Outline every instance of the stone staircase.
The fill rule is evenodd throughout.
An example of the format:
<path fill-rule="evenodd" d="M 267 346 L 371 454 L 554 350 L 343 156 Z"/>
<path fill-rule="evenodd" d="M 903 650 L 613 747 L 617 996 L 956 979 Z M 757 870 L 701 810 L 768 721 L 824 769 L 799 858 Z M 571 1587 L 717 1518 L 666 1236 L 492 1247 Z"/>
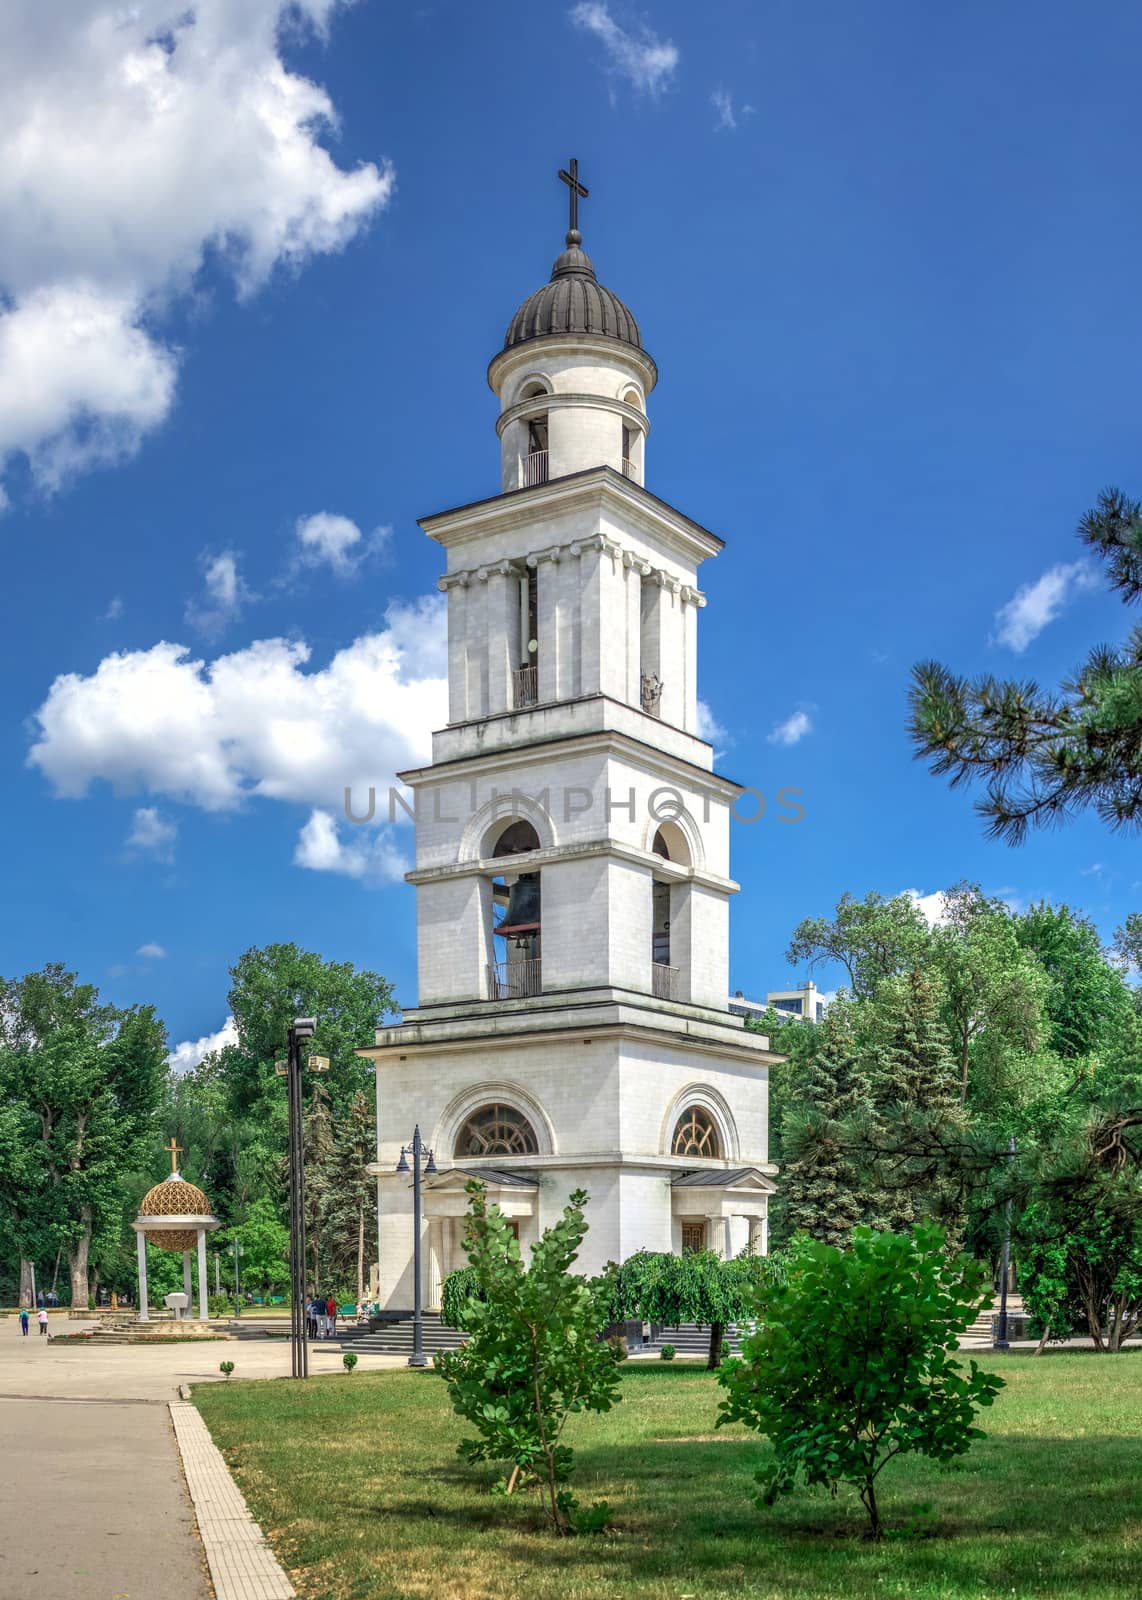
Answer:
<path fill-rule="evenodd" d="M 710 1340 L 709 1327 L 690 1323 L 684 1323 L 672 1328 L 667 1328 L 652 1324 L 651 1337 L 644 1342 L 643 1352 L 658 1355 L 663 1345 L 672 1344 L 678 1357 L 708 1357 Z M 731 1355 L 740 1355 L 740 1335 L 736 1326 L 730 1325 L 725 1329 L 723 1337 L 729 1343 Z"/>
<path fill-rule="evenodd" d="M 413 1318 L 411 1312 L 400 1316 L 373 1320 L 367 1333 L 353 1328 L 339 1337 L 343 1350 L 361 1353 L 400 1356 L 412 1355 L 413 1349 Z M 423 1349 L 430 1358 L 436 1351 L 460 1348 L 464 1341 L 463 1334 L 442 1324 L 438 1313 L 424 1312 L 422 1321 Z"/>

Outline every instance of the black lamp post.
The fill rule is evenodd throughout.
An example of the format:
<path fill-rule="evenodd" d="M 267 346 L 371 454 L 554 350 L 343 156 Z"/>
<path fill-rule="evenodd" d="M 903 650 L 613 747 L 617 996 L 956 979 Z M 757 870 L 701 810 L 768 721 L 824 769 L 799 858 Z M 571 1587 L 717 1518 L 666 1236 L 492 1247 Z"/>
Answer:
<path fill-rule="evenodd" d="M 305 1309 L 306 1291 L 306 1259 L 304 1176 L 301 1079 L 301 1040 L 312 1038 L 316 1030 L 316 1018 L 298 1018 L 289 1028 L 287 1060 L 274 1063 L 278 1075 L 287 1077 L 289 1113 L 290 1283 L 291 1313 L 291 1377 L 308 1378 L 308 1351 Z M 327 1057 L 309 1056 L 308 1063 L 311 1070 L 326 1071 L 330 1068 Z"/>
<path fill-rule="evenodd" d="M 433 1152 L 423 1145 L 418 1124 L 416 1125 L 411 1145 L 402 1147 L 396 1173 L 408 1173 L 410 1169 L 407 1156 L 413 1155 L 414 1245 L 413 1260 L 414 1282 L 414 1330 L 413 1351 L 408 1363 L 410 1367 L 423 1368 L 427 1364 L 423 1349 L 423 1319 L 421 1273 L 421 1157 L 426 1156 L 425 1175 L 435 1175 L 438 1170 L 435 1164 Z"/>
<path fill-rule="evenodd" d="M 1008 1301 L 1008 1282 L 1010 1270 L 1010 1257 L 1012 1202 L 1010 1194 L 1005 1207 L 1005 1228 L 1001 1258 L 1000 1305 L 996 1338 L 993 1345 L 993 1349 L 1009 1349 L 1007 1299 Z M 1009 1160 L 1014 1157 L 1016 1146 L 1015 1138 L 1011 1135 L 1008 1148 Z"/>

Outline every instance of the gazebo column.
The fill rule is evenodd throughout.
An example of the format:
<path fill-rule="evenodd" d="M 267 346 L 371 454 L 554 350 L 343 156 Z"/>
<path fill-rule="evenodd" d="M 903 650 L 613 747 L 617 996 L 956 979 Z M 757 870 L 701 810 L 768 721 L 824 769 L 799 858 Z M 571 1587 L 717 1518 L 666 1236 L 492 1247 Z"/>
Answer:
<path fill-rule="evenodd" d="M 138 1320 L 145 1321 L 149 1320 L 149 1312 L 146 1257 L 146 1236 L 140 1229 L 137 1234 L 138 1268 L 138 1289 L 139 1297 Z"/>
<path fill-rule="evenodd" d="M 209 1320 L 206 1242 L 206 1230 L 199 1227 L 197 1234 L 199 1291 L 199 1318 L 204 1322 Z"/>
<path fill-rule="evenodd" d="M 183 1255 L 183 1285 L 186 1298 L 186 1307 L 181 1314 L 184 1318 L 192 1315 L 193 1309 L 191 1254 L 190 1250 L 184 1250 Z"/>

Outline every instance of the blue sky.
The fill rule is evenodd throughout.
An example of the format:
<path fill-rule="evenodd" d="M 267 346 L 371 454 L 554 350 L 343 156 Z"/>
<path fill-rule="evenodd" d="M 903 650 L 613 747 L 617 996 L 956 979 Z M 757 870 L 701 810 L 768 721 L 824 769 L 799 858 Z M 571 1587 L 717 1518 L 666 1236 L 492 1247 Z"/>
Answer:
<path fill-rule="evenodd" d="M 1128 5 L 957 7 L 738 4 L 403 6 L 313 0 L 276 33 L 277 0 L 205 0 L 192 24 L 150 0 L 130 25 L 95 0 L 71 0 L 17 24 L 0 121 L 0 221 L 14 246 L 0 266 L 0 442 L 8 507 L 0 522 L 8 605 L 0 702 L 7 842 L 0 973 L 63 960 L 118 1001 L 153 1000 L 177 1042 L 213 1034 L 225 1019 L 226 968 L 248 945 L 288 938 L 380 970 L 407 1001 L 415 995 L 413 893 L 398 880 L 409 839 L 336 827 L 342 787 L 422 750 L 440 657 L 433 585 L 441 562 L 415 517 L 496 491 L 499 455 L 485 370 L 515 306 L 547 276 L 566 221 L 556 168 L 574 153 L 592 191 L 581 224 L 601 278 L 632 306 L 662 376 L 652 401 L 647 486 L 726 537 L 725 554 L 704 568 L 701 693 L 724 732 L 722 769 L 771 796 L 784 784 L 803 790 L 805 821 L 735 829 L 732 985 L 756 993 L 794 979 L 782 956 L 794 923 L 850 890 L 931 894 L 965 876 L 1022 904 L 1044 896 L 1087 908 L 1108 936 L 1142 893 L 1137 844 L 1086 819 L 1015 849 L 986 840 L 968 802 L 912 761 L 904 729 L 908 669 L 920 656 L 1052 682 L 1131 619 L 1102 586 L 1085 581 L 1073 525 L 1106 483 L 1138 492 L 1136 376 L 1142 355 L 1136 85 L 1142 14 Z"/>

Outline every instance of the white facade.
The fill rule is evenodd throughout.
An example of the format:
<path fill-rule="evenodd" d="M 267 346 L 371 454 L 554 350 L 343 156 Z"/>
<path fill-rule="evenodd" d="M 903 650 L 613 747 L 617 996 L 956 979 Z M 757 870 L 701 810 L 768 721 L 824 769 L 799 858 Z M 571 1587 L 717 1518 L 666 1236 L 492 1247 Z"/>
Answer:
<path fill-rule="evenodd" d="M 410 1308 L 413 1213 L 410 1178 L 394 1169 L 417 1124 L 440 1172 L 425 1180 L 422 1243 L 425 1304 L 435 1306 L 443 1276 L 463 1263 L 464 1182 L 478 1172 L 527 1245 L 556 1217 L 573 1189 L 587 1189 L 589 1231 L 580 1267 L 590 1274 L 638 1249 L 765 1249 L 767 1196 L 773 1189 L 767 1146 L 768 1042 L 727 1011 L 730 808 L 739 789 L 712 771 L 712 749 L 697 736 L 698 565 L 721 550 L 721 541 L 645 489 L 647 398 L 658 375 L 651 359 L 627 338 L 563 329 L 524 338 L 493 360 L 488 378 L 500 401 L 502 494 L 427 519 L 421 526 L 444 549 L 449 641 L 449 725 L 433 735 L 433 765 L 401 775 L 415 796 L 419 1006 L 362 1052 L 376 1065 L 380 1300 L 387 1309 Z"/>

